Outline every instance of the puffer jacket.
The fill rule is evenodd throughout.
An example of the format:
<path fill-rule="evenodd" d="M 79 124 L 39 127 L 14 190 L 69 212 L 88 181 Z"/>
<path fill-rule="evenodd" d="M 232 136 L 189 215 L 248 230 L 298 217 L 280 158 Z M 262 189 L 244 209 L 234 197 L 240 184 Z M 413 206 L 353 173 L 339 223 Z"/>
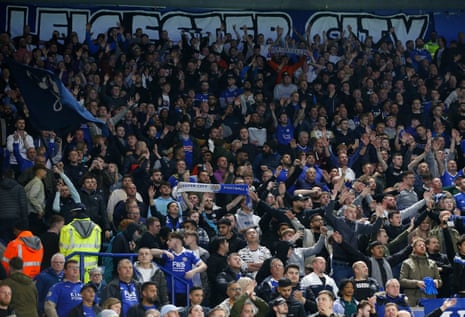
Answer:
<path fill-rule="evenodd" d="M 13 225 L 15 222 L 20 221 L 24 224 L 28 224 L 28 210 L 26 194 L 23 185 L 22 187 L 19 183 L 12 179 L 6 178 L 2 178 L 0 181 L 0 200 L 2 203 L 2 211 L 0 214 L 0 221 L 11 221 Z"/>

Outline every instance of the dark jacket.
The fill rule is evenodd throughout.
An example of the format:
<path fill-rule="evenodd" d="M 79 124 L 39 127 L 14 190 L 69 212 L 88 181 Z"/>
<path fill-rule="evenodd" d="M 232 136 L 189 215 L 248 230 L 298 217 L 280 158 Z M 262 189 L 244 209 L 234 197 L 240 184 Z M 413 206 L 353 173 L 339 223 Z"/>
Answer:
<path fill-rule="evenodd" d="M 404 294 L 400 294 L 400 295 L 396 297 L 392 297 L 387 295 L 385 293 L 376 296 L 376 310 L 377 316 L 384 316 L 385 309 L 385 305 L 388 303 L 395 303 L 397 306 L 399 310 L 405 310 L 411 313 L 412 313 L 411 309 L 407 302 L 406 297 Z"/>
<path fill-rule="evenodd" d="M 228 297 L 226 293 L 228 285 L 231 281 L 234 281 L 243 275 L 241 273 L 237 273 L 231 270 L 229 266 L 225 270 L 218 275 L 211 291 L 212 296 L 211 300 L 210 307 L 214 307 L 215 306 Z"/>
<path fill-rule="evenodd" d="M 119 278 L 115 278 L 107 284 L 107 285 L 103 290 L 101 296 L 101 301 L 104 302 L 107 298 L 112 297 L 114 297 L 120 300 L 122 299 L 121 291 L 120 286 L 120 282 Z M 135 280 L 132 280 L 131 283 L 134 283 L 135 288 L 138 296 L 140 296 L 141 292 L 141 284 Z"/>
<path fill-rule="evenodd" d="M 144 317 L 145 315 L 145 311 L 146 311 L 142 303 L 140 303 L 138 304 L 133 306 L 129 308 L 129 309 L 127 312 L 126 317 Z M 160 309 L 161 306 L 158 302 L 154 305 Z"/>
<path fill-rule="evenodd" d="M 78 192 L 81 198 L 81 202 L 86 206 L 86 212 L 89 216 L 93 222 L 99 225 L 102 229 L 102 231 L 110 230 L 110 226 L 107 215 L 106 208 L 106 204 L 103 198 L 99 192 L 95 191 L 89 193 L 85 190 L 82 189 Z"/>
<path fill-rule="evenodd" d="M 133 240 L 133 236 L 136 230 L 141 230 L 136 223 L 130 223 L 125 230 L 117 234 L 111 242 L 112 246 L 111 251 L 113 253 L 134 253 L 130 249 L 129 243 Z M 120 260 L 128 257 L 113 257 L 113 273 L 115 277 L 117 270 L 117 265 Z"/>
<path fill-rule="evenodd" d="M 20 272 L 15 273 L 11 274 L 8 278 L 3 281 L 3 283 L 9 285 L 12 290 L 11 308 L 13 308 L 18 316 L 25 317 L 39 317 L 37 310 L 38 302 L 38 293 L 34 283 L 31 278 Z"/>
<path fill-rule="evenodd" d="M 339 232 L 342 236 L 344 241 L 346 242 L 355 249 L 358 249 L 358 237 L 361 235 L 369 235 L 373 233 L 378 231 L 384 221 L 379 216 L 373 224 L 366 224 L 355 221 L 354 223 L 350 221 L 344 217 L 336 217 L 333 212 L 335 206 L 335 202 L 333 199 L 328 205 L 325 210 L 325 216 L 327 220 L 329 225 L 333 226 L 334 230 Z M 347 262 L 347 252 L 338 244 L 333 245 L 333 256 L 335 260 Z"/>
<path fill-rule="evenodd" d="M 464 285 L 465 277 L 465 256 L 459 253 L 454 257 L 453 270 L 452 291 L 454 293 L 465 293 L 465 283 Z"/>
<path fill-rule="evenodd" d="M 39 313 L 43 313 L 44 309 L 44 304 L 49 288 L 55 284 L 63 280 L 63 271 L 58 274 L 51 268 L 46 268 L 48 269 L 43 270 L 40 274 L 34 277 L 35 285 L 38 291 L 38 305 Z"/>
<path fill-rule="evenodd" d="M 286 300 L 288 308 L 288 312 L 287 316 L 290 317 L 305 317 L 306 315 L 304 307 L 304 305 L 298 301 L 293 299 L 294 298 L 290 297 Z M 270 307 L 273 307 L 272 302 L 269 303 Z M 272 314 L 273 313 L 275 311 L 271 310 Z M 274 315 L 275 314 L 271 315 L 274 316 Z"/>
<path fill-rule="evenodd" d="M 227 256 L 223 256 L 215 252 L 210 254 L 212 255 L 208 258 L 206 265 L 208 266 L 207 271 L 208 280 L 210 284 L 211 289 L 215 283 L 217 276 L 223 271 L 227 268 Z"/>
<path fill-rule="evenodd" d="M 79 304 L 73 308 L 67 316 L 68 317 L 80 317 L 85 316 L 84 314 L 83 307 L 83 303 L 81 303 Z M 101 308 L 97 305 L 95 303 L 92 307 L 93 312 L 94 310 L 95 315 L 97 315 L 101 312 Z"/>
<path fill-rule="evenodd" d="M 2 206 L 2 211 L 0 214 L 0 220 L 13 222 L 20 221 L 24 224 L 28 224 L 28 211 L 26 195 L 24 188 L 19 183 L 12 179 L 6 178 L 0 179 L 0 199 Z"/>
<path fill-rule="evenodd" d="M 160 301 L 161 305 L 165 305 L 169 303 L 166 277 L 163 271 L 159 268 L 157 264 L 153 263 L 152 267 L 151 276 L 150 280 L 156 283 L 158 292 L 158 300 Z M 139 269 L 139 262 L 136 261 L 134 264 L 134 278 L 142 284 L 142 275 Z"/>
<path fill-rule="evenodd" d="M 229 240 L 228 238 L 229 248 L 230 253 L 237 252 L 246 246 L 246 244 L 245 240 L 241 239 L 237 234 L 233 232 L 233 234 L 231 238 Z"/>

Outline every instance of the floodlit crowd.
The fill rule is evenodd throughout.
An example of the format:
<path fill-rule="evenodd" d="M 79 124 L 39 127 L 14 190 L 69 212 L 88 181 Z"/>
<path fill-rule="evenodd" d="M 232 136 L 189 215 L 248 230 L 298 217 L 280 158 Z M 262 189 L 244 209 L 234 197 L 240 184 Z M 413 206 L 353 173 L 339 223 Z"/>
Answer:
<path fill-rule="evenodd" d="M 152 39 L 140 29 L 126 30 L 122 24 L 109 28 L 106 33 L 93 34 L 92 24 L 87 24 L 85 38 L 54 31 L 50 39 L 42 42 L 25 25 L 23 35 L 13 38 L 7 33 L 0 34 L 0 131 L 1 153 L 0 206 L 0 238 L 5 245 L 0 272 L 0 316 L 190 317 L 313 316 L 412 316 L 413 308 L 435 298 L 465 297 L 465 32 L 458 32 L 457 39 L 449 41 L 432 30 L 427 37 L 401 42 L 391 27 L 376 44 L 370 36 L 361 42 L 348 25 L 336 37 L 313 32 L 311 24 L 301 34 L 294 30 L 288 35 L 277 25 L 274 38 L 267 38 L 243 26 L 233 26 L 229 34 L 222 23 L 214 35 L 181 30 L 181 41 L 172 41 L 167 30 L 160 31 L 159 39 Z M 77 122 L 66 130 L 37 130 L 34 104 L 26 104 L 9 61 L 49 71 L 69 89 L 78 104 L 104 123 Z M 438 316 L 457 302 L 448 298 L 428 316 Z M 75 252 L 107 252 L 117 256 L 80 255 Z M 179 182 L 190 183 L 191 191 L 180 190 Z M 231 184 L 226 191 L 220 184 Z"/>

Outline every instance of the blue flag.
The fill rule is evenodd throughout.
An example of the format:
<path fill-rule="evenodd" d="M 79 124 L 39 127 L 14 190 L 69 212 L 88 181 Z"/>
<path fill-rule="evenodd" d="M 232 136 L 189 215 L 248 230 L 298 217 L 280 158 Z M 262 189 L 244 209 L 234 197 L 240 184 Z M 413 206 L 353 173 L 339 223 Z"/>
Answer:
<path fill-rule="evenodd" d="M 94 117 L 85 107 L 80 104 L 57 76 L 48 70 L 36 68 L 10 61 L 8 64 L 12 75 L 18 86 L 30 113 L 30 120 L 36 129 L 42 130 L 65 131 L 77 127 L 82 123 L 93 122 L 104 126 L 104 122 Z"/>

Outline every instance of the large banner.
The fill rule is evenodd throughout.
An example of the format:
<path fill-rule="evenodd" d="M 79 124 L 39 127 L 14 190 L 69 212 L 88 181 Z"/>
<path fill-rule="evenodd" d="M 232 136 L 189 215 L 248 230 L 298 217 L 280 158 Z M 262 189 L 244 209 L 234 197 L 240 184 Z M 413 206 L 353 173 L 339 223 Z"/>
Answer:
<path fill-rule="evenodd" d="M 53 31 L 57 31 L 65 36 L 75 31 L 78 35 L 81 42 L 85 36 L 85 26 L 89 21 L 93 25 L 92 30 L 93 34 L 104 33 L 112 26 L 123 25 L 126 30 L 132 33 L 139 27 L 154 40 L 158 39 L 162 30 L 168 31 L 170 38 L 175 41 L 180 39 L 182 31 L 186 31 L 194 36 L 204 36 L 209 33 L 215 41 L 216 31 L 223 24 L 226 32 L 234 34 L 233 29 L 234 25 L 242 35 L 241 27 L 245 26 L 250 34 L 256 35 L 262 33 L 267 38 L 276 38 L 276 26 L 282 27 L 285 34 L 295 35 L 293 29 L 302 34 L 312 24 L 311 36 L 317 33 L 321 35 L 325 30 L 330 38 L 336 38 L 351 25 L 353 33 L 362 41 L 368 36 L 372 37 L 376 44 L 393 26 L 397 39 L 403 42 L 421 37 L 426 38 L 433 29 L 450 40 L 456 39 L 458 31 L 465 31 L 465 12 L 414 12 L 396 13 L 384 12 L 366 13 L 362 12 L 290 11 L 184 11 L 164 9 L 129 7 L 88 7 L 68 5 L 61 7 L 7 3 L 3 2 L 0 6 L 0 31 L 8 31 L 14 37 L 22 35 L 24 25 L 29 25 L 33 34 L 37 35 L 43 41 L 49 40 Z"/>

